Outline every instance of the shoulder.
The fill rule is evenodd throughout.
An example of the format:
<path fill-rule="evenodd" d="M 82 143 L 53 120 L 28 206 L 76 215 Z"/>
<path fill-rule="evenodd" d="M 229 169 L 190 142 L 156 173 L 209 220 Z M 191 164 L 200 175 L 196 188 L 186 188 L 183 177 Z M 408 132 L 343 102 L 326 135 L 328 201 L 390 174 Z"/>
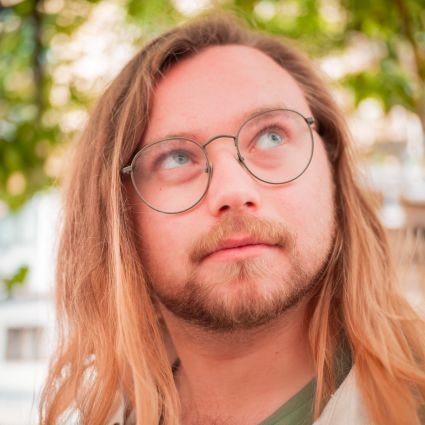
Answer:
<path fill-rule="evenodd" d="M 357 384 L 355 371 L 355 367 L 353 367 L 348 374 L 338 389 L 333 395 L 326 406 L 320 417 L 315 421 L 313 425 L 339 425 L 345 423 L 354 423 L 357 425 L 369 425 L 371 424 L 367 417 L 366 410 L 362 401 L 360 391 Z"/>

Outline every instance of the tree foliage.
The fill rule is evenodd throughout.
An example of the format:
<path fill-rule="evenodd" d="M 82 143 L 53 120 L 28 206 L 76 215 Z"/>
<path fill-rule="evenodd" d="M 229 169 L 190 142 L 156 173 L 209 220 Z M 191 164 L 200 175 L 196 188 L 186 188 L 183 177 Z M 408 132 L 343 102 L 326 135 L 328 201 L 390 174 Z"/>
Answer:
<path fill-rule="evenodd" d="M 107 82 L 95 76 L 91 82 L 68 71 L 77 58 L 67 54 L 71 42 L 100 7 L 113 4 L 123 12 L 125 25 L 109 28 L 110 35 L 120 33 L 120 48 L 137 44 L 188 18 L 187 14 L 199 14 L 199 10 L 184 10 L 182 1 L 174 0 L 111 0 L 107 1 L 85 0 L 0 0 L 0 198 L 11 208 L 18 208 L 35 192 L 57 182 L 60 176 L 64 148 L 78 130 L 85 111 Z M 361 67 L 354 65 L 340 76 L 338 83 L 352 91 L 356 104 L 368 97 L 376 97 L 388 110 L 398 103 L 418 114 L 425 129 L 425 0 L 374 0 L 217 0 L 213 3 L 218 9 L 234 11 L 254 27 L 290 38 L 316 59 L 343 55 L 352 48 L 370 50 L 370 61 Z M 91 72 L 95 67 L 92 63 L 83 61 L 80 66 Z M 108 28 L 99 29 L 99 39 L 106 36 Z M 109 66 L 105 64 L 104 71 L 106 76 Z M 96 42 L 92 48 L 95 55 L 97 47 Z M 192 2 L 201 5 L 205 2 Z"/>
<path fill-rule="evenodd" d="M 49 158 L 54 154 L 56 146 L 67 140 L 67 135 L 62 132 L 52 113 L 54 109 L 50 97 L 53 86 L 51 71 L 50 47 L 52 41 L 57 34 L 71 35 L 85 19 L 85 14 L 91 5 L 88 1 L 72 1 L 72 7 L 65 16 L 47 7 L 48 2 L 37 0 L 16 1 L 12 6 L 1 6 L 0 13 L 0 170 L 0 199 L 4 200 L 11 208 L 18 208 L 35 192 L 53 183 L 54 175 L 48 170 Z"/>
<path fill-rule="evenodd" d="M 5 277 L 5 276 L 1 277 L 0 282 L 1 282 L 6 295 L 9 298 L 13 296 L 13 292 L 16 287 L 24 285 L 27 279 L 28 274 L 29 270 L 28 266 L 20 266 L 15 272 L 12 276 Z"/>

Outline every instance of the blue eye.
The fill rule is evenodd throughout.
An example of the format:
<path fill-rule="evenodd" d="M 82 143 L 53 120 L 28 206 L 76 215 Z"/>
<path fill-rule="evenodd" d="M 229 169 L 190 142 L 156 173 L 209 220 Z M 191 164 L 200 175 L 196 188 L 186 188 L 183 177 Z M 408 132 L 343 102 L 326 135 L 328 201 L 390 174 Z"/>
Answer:
<path fill-rule="evenodd" d="M 263 150 L 267 150 L 283 144 L 284 142 L 282 135 L 275 131 L 266 131 L 259 136 L 256 141 L 256 147 Z"/>
<path fill-rule="evenodd" d="M 182 167 L 186 165 L 191 161 L 188 154 L 182 151 L 174 151 L 165 156 L 162 161 L 162 167 L 166 169 L 170 169 Z"/>

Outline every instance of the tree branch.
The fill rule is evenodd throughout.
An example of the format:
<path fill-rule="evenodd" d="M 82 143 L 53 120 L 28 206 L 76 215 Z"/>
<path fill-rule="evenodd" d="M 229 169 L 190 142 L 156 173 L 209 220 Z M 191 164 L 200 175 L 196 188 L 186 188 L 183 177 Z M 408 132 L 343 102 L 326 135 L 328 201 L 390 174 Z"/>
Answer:
<path fill-rule="evenodd" d="M 406 37 L 410 43 L 413 51 L 418 75 L 421 81 L 425 81 L 425 67 L 421 57 L 419 47 L 413 34 L 412 25 L 412 21 L 406 6 L 404 0 L 396 0 L 396 4 L 400 14 L 402 20 L 404 31 Z"/>
<path fill-rule="evenodd" d="M 41 0 L 33 0 L 32 5 L 31 16 L 34 38 L 34 46 L 32 63 L 33 77 L 35 89 L 35 103 L 37 107 L 39 119 L 42 112 L 44 104 L 43 99 L 43 90 L 44 68 L 43 61 L 42 26 L 43 22 L 42 14 L 40 10 Z"/>
<path fill-rule="evenodd" d="M 412 26 L 412 20 L 404 0 L 395 0 L 396 4 L 400 14 L 402 20 L 404 32 L 408 41 L 411 45 L 413 51 L 417 73 L 421 88 L 424 87 L 425 83 L 425 62 L 421 56 L 419 47 L 417 42 L 414 36 Z M 423 130 L 425 131 L 425 90 L 422 88 L 418 96 L 416 96 L 416 110 L 419 117 L 421 121 Z"/>

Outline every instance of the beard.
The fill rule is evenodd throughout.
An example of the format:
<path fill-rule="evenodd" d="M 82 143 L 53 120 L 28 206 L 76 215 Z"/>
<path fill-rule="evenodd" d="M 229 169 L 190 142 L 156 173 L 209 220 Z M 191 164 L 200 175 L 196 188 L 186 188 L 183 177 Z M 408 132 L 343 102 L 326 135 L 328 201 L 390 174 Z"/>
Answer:
<path fill-rule="evenodd" d="M 321 281 L 328 262 L 334 235 L 334 228 L 326 241 L 321 241 L 322 248 L 315 258 L 307 266 L 297 249 L 296 236 L 290 233 L 284 224 L 248 216 L 229 216 L 196 241 L 193 246 L 189 255 L 190 271 L 184 278 L 178 276 L 179 286 L 175 284 L 156 268 L 150 266 L 147 260 L 146 278 L 154 300 L 160 303 L 175 316 L 202 329 L 219 332 L 230 332 L 253 329 L 279 319 L 288 311 L 307 298 Z M 273 261 L 260 255 L 233 262 L 204 262 L 209 254 L 217 249 L 224 240 L 238 233 L 248 235 L 257 240 L 263 241 L 282 252 L 282 261 Z"/>

